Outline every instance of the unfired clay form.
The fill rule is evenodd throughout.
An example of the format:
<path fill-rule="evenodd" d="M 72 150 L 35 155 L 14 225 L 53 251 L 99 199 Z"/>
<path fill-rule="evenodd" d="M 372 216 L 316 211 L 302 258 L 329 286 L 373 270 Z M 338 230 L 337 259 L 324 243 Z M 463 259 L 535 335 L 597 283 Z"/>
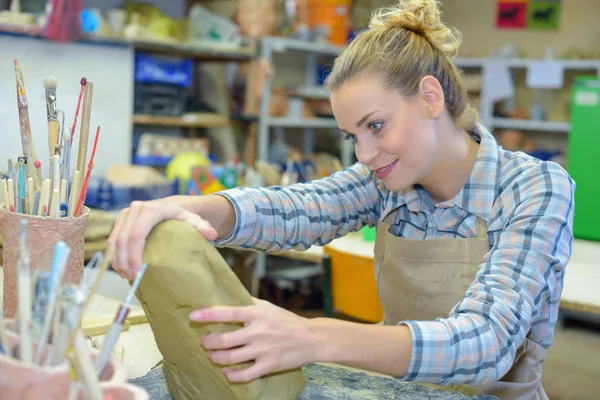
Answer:
<path fill-rule="evenodd" d="M 167 221 L 158 225 L 148 237 L 143 257 L 148 266 L 138 291 L 137 296 L 145 311 L 154 334 L 158 347 L 164 358 L 164 371 L 170 393 L 176 400 L 221 399 L 233 400 L 242 399 L 295 399 L 305 386 L 305 380 L 301 368 L 260 378 L 248 383 L 230 383 L 219 366 L 213 363 L 206 357 L 199 338 L 205 334 L 238 329 L 242 325 L 217 323 L 202 324 L 190 321 L 189 316 L 193 310 L 218 305 L 241 306 L 253 304 L 251 296 L 216 249 L 199 233 L 185 222 Z"/>

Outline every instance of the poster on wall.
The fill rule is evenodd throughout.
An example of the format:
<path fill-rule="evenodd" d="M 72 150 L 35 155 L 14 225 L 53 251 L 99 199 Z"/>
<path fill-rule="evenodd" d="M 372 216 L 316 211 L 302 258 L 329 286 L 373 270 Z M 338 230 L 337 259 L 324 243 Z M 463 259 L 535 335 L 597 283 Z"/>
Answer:
<path fill-rule="evenodd" d="M 553 30 L 558 29 L 561 9 L 561 0 L 497 0 L 496 27 L 499 29 L 549 29 Z"/>

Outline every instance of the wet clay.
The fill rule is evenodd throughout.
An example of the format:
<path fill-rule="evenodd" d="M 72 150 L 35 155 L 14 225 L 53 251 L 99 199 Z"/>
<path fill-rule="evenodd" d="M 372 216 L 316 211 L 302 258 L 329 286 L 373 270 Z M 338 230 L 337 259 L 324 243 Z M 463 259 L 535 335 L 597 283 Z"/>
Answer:
<path fill-rule="evenodd" d="M 190 321 L 189 314 L 196 309 L 217 305 L 240 306 L 253 305 L 252 297 L 216 249 L 204 237 L 188 224 L 176 221 L 166 221 L 154 228 L 147 240 L 143 257 L 148 266 L 136 295 L 145 311 L 159 349 L 164 359 L 163 369 L 169 391 L 175 400 L 200 399 L 218 400 L 257 399 L 296 399 L 307 383 L 301 369 L 266 376 L 247 383 L 230 383 L 222 371 L 223 366 L 215 364 L 206 357 L 199 340 L 202 335 L 239 329 L 242 324 L 226 323 L 197 323 Z M 248 363 L 233 368 L 248 367 Z"/>

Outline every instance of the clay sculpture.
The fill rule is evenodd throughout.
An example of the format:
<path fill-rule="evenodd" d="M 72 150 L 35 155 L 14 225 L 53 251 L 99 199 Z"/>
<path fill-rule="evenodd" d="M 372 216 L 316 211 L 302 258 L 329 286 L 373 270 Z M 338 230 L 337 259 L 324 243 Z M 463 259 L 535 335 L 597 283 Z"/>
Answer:
<path fill-rule="evenodd" d="M 295 399 L 304 388 L 306 383 L 302 370 L 298 369 L 270 375 L 245 383 L 230 383 L 221 370 L 223 366 L 215 364 L 205 356 L 204 349 L 200 344 L 200 337 L 205 334 L 239 329 L 242 324 L 226 323 L 198 323 L 190 321 L 189 315 L 193 310 L 217 305 L 240 306 L 253 305 L 252 297 L 213 245 L 187 223 L 176 221 L 167 221 L 156 226 L 147 239 L 143 257 L 148 266 L 136 295 L 146 314 L 160 351 L 164 359 L 163 367 L 169 392 L 175 400 L 221 399 L 234 400 L 282 399 Z M 236 368 L 249 366 L 245 364 L 231 367 Z"/>

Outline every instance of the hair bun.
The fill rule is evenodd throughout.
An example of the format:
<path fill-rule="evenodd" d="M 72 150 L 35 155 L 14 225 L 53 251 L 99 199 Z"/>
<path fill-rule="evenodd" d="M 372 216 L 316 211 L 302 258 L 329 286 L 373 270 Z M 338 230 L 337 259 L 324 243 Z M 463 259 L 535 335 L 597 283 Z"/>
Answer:
<path fill-rule="evenodd" d="M 441 13 L 436 0 L 399 0 L 399 6 L 378 10 L 372 18 L 369 25 L 369 29 L 386 29 L 401 28 L 412 32 L 426 39 L 434 46 L 449 56 L 455 56 L 462 39 L 459 33 L 447 27 L 441 20 Z"/>

